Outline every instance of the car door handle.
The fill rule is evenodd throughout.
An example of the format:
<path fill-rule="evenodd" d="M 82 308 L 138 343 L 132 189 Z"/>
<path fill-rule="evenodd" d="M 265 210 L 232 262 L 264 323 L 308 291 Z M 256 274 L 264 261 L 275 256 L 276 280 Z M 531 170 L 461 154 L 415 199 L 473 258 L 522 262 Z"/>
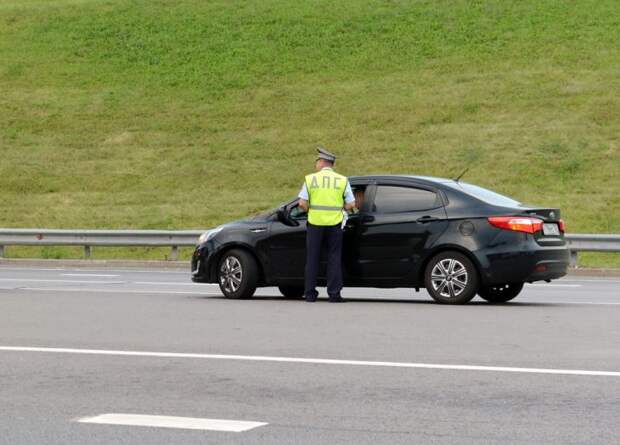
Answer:
<path fill-rule="evenodd" d="M 437 221 L 439 220 L 439 218 L 428 215 L 426 215 L 421 217 L 416 220 L 417 223 L 423 223 L 421 224 Z"/>
<path fill-rule="evenodd" d="M 266 228 L 253 228 L 249 230 L 253 233 L 259 233 L 263 232 L 267 230 Z"/>

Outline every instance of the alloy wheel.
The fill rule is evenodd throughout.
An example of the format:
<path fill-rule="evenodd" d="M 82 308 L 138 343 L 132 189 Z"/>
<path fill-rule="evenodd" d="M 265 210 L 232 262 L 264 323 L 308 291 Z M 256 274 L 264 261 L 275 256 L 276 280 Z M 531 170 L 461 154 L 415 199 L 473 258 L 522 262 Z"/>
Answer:
<path fill-rule="evenodd" d="M 431 272 L 431 283 L 434 289 L 441 296 L 447 298 L 454 298 L 459 296 L 466 288 L 468 283 L 469 277 L 466 267 L 458 260 L 451 258 L 446 258 L 437 262 Z"/>
<path fill-rule="evenodd" d="M 241 285 L 243 277 L 243 270 L 240 262 L 235 256 L 228 256 L 222 263 L 220 269 L 220 283 L 226 292 L 233 293 L 237 291 Z"/>

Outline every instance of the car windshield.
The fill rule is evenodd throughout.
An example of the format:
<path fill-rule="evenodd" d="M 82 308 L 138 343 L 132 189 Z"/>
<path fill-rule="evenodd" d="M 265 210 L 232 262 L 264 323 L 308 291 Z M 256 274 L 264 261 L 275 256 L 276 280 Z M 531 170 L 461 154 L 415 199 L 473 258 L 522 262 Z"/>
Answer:
<path fill-rule="evenodd" d="M 481 187 L 463 182 L 450 182 L 445 184 L 457 190 L 463 191 L 467 194 L 485 202 L 493 205 L 505 207 L 514 207 L 521 206 L 521 203 L 511 198 Z"/>

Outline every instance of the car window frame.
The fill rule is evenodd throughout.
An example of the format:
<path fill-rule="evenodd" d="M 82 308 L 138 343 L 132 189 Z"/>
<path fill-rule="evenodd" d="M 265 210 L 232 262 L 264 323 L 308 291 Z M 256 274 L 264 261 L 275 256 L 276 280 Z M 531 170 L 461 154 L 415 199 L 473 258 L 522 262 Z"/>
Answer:
<path fill-rule="evenodd" d="M 374 200 L 374 193 L 369 194 L 369 190 L 370 190 L 375 181 L 358 181 L 349 181 L 350 185 L 353 191 L 357 187 L 365 187 L 366 189 L 364 193 L 364 202 L 363 207 L 359 209 L 359 213 L 367 212 L 371 208 L 369 205 L 371 201 L 367 198 L 369 197 Z M 290 214 L 293 208 L 298 207 L 300 198 L 296 198 L 286 204 L 285 207 Z M 304 217 L 298 218 L 297 216 L 292 218 L 298 221 L 307 221 L 307 211 Z"/>
<path fill-rule="evenodd" d="M 415 183 L 405 183 L 393 181 L 375 181 L 373 185 L 372 196 L 372 201 L 369 205 L 368 213 L 379 215 L 395 215 L 411 213 L 417 213 L 431 211 L 446 207 L 446 198 L 440 189 L 423 184 Z M 373 211 L 375 204 L 375 200 L 378 188 L 382 186 L 391 187 L 397 187 L 417 189 L 432 192 L 438 197 L 436 206 L 424 209 L 412 210 L 405 210 L 397 212 L 389 212 Z"/>

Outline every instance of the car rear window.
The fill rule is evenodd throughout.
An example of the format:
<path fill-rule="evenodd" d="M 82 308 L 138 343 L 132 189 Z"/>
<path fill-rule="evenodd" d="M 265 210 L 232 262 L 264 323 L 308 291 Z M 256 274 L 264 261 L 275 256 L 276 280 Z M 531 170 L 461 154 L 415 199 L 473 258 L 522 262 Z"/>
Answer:
<path fill-rule="evenodd" d="M 395 213 L 417 211 L 425 210 L 440 207 L 441 203 L 436 193 L 427 190 L 409 187 L 380 185 L 377 189 L 373 207 L 373 211 L 381 213 Z"/>
<path fill-rule="evenodd" d="M 511 198 L 481 187 L 463 182 L 453 182 L 445 184 L 452 188 L 463 192 L 480 200 L 493 205 L 505 207 L 514 207 L 521 206 L 521 203 Z"/>

